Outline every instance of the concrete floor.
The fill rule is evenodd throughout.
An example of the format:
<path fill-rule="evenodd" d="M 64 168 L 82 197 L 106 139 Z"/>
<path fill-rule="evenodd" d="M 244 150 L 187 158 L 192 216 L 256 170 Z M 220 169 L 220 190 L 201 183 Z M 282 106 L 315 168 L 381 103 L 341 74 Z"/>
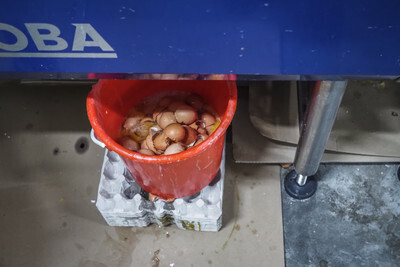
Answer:
<path fill-rule="evenodd" d="M 400 265 L 400 182 L 397 176 L 399 164 L 322 164 L 315 177 L 318 182 L 318 188 L 315 194 L 308 200 L 295 200 L 282 190 L 282 198 L 285 244 L 286 267 L 311 266 L 361 266 L 394 267 Z M 288 170 L 284 170 L 281 175 L 283 180 Z"/>
<path fill-rule="evenodd" d="M 227 144 L 227 159 L 223 214 L 223 229 L 217 233 L 203 233 L 179 230 L 174 226 L 166 227 L 130 228 L 108 227 L 93 203 L 96 197 L 104 151 L 89 141 L 90 126 L 86 116 L 85 99 L 90 87 L 86 85 L 19 85 L 15 83 L 2 83 L 0 89 L 0 266 L 210 266 L 284 266 L 284 255 L 280 187 L 280 171 L 278 166 L 243 164 L 233 164 L 231 144 Z"/>

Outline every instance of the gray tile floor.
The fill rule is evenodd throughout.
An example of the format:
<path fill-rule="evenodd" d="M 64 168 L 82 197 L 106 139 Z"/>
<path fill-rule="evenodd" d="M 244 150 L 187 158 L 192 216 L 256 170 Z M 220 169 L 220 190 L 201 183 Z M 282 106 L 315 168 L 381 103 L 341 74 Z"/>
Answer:
<path fill-rule="evenodd" d="M 203 233 L 180 230 L 173 226 L 162 228 L 155 226 L 144 228 L 133 228 L 111 227 L 106 224 L 93 202 L 96 197 L 104 151 L 87 140 L 90 126 L 86 116 L 85 99 L 89 89 L 88 85 L 79 86 L 23 85 L 9 83 L 0 85 L 0 262 L 0 266 L 185 266 L 284 266 L 283 239 L 279 173 L 279 167 L 264 165 L 242 165 L 233 163 L 231 146 L 227 145 L 227 158 L 222 230 L 217 233 Z"/>
<path fill-rule="evenodd" d="M 285 240 L 285 255 L 287 267 L 296 266 L 400 266 L 400 182 L 397 176 L 398 164 L 340 165 L 321 165 L 317 174 L 318 188 L 314 196 L 306 200 L 294 200 L 282 190 L 282 202 Z M 282 180 L 288 171 L 284 170 L 282 174 Z"/>

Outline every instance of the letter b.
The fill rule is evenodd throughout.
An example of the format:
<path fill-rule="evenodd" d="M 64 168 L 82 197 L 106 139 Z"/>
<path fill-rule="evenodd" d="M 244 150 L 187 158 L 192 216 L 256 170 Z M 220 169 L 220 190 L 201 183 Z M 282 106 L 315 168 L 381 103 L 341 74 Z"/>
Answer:
<path fill-rule="evenodd" d="M 24 23 L 31 36 L 36 46 L 39 51 L 60 51 L 66 49 L 68 46 L 67 42 L 59 36 L 61 31 L 55 26 L 51 24 L 43 23 Z M 45 30 L 49 32 L 45 34 L 39 32 L 39 30 Z M 52 41 L 56 44 L 46 44 L 45 41 Z"/>

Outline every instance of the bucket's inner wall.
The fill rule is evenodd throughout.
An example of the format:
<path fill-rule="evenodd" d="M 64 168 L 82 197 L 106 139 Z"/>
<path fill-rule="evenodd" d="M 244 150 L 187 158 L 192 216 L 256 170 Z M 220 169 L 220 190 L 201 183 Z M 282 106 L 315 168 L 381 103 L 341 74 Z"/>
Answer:
<path fill-rule="evenodd" d="M 98 84 L 93 87 L 94 91 L 94 98 L 96 102 L 96 109 L 99 122 L 106 134 L 115 141 L 117 141 L 121 125 L 125 117 L 131 108 L 145 98 L 149 96 L 168 91 L 181 91 L 195 93 L 201 96 L 205 101 L 213 107 L 223 121 L 227 110 L 228 102 L 230 99 L 230 85 L 225 81 L 213 81 L 181 80 L 177 81 L 171 80 L 99 80 Z"/>

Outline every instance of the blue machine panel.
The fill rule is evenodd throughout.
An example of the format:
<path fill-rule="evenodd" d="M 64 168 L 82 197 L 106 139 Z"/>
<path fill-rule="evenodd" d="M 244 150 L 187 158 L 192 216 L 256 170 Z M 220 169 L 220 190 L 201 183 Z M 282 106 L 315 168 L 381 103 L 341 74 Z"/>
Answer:
<path fill-rule="evenodd" d="M 400 20 L 398 15 L 400 1 L 370 1 L 364 0 L 350 1 L 340 0 L 332 1 L 234 0 L 172 1 L 150 0 L 146 1 L 100 0 L 94 1 L 84 0 L 55 1 L 45 0 L 31 1 L 13 0 L 3 4 L 0 10 L 0 72 L 56 72 L 79 73 L 211 73 L 307 75 L 400 75 Z"/>

